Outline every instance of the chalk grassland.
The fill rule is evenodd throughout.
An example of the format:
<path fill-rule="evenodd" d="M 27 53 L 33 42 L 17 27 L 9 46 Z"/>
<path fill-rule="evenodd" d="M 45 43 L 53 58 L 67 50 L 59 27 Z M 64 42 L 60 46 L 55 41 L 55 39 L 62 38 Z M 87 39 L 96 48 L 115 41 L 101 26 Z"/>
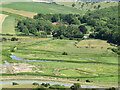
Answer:
<path fill-rule="evenodd" d="M 5 19 L 8 15 L 0 14 L 0 33 L 2 33 L 2 25 Z"/>
<path fill-rule="evenodd" d="M 13 74 L 14 75 L 21 76 L 26 75 L 40 77 L 38 76 L 43 76 L 57 78 L 67 78 L 68 80 L 71 79 L 75 80 L 80 79 L 80 82 L 85 82 L 86 79 L 93 81 L 92 85 L 103 86 L 109 86 L 111 87 L 111 83 L 113 83 L 112 86 L 118 87 L 117 86 L 115 83 L 118 81 L 118 75 L 117 77 L 118 71 L 118 67 L 117 63 L 118 63 L 116 54 L 106 49 L 109 47 L 113 47 L 104 41 L 100 40 L 84 40 L 76 43 L 76 46 L 74 40 L 58 40 L 44 39 L 41 41 L 38 40 L 33 38 L 20 38 L 19 36 L 19 41 L 10 42 L 12 41 L 3 42 L 3 61 L 6 60 L 9 62 L 14 63 L 27 63 L 35 66 L 36 67 L 32 68 L 34 72 L 25 72 L 23 73 L 21 72 Z M 10 52 L 10 47 L 12 47 L 14 43 L 15 46 L 17 46 L 17 50 L 14 51 L 16 52 L 12 52 L 13 54 L 21 58 L 26 59 L 31 59 L 35 60 L 36 59 L 48 60 L 52 60 L 69 61 L 67 62 L 31 62 L 12 60 L 13 59 L 9 58 Z M 62 55 L 63 52 L 67 52 L 69 54 L 67 55 Z M 90 42 L 91 42 L 91 46 L 89 47 L 88 47 Z M 6 76 L 8 74 L 3 74 L 3 76 Z M 98 43 L 101 42 L 101 44 Z M 86 44 L 87 42 L 87 46 Z M 7 52 L 7 56 L 6 54 Z"/>
<path fill-rule="evenodd" d="M 21 2 L 17 3 L 19 2 L 13 2 L 15 3 L 5 4 L 1 6 L 4 8 L 9 8 L 19 10 L 32 12 L 37 13 L 45 13 L 43 14 L 50 13 L 60 13 L 64 14 L 71 13 L 73 14 L 78 13 L 80 14 L 81 12 L 81 14 L 85 12 L 82 11 L 77 9 L 75 9 L 71 7 L 62 6 L 54 4 L 43 3 L 33 2 Z"/>
<path fill-rule="evenodd" d="M 15 18 L 11 16 L 7 16 L 9 17 L 6 17 L 2 25 L 2 34 L 15 34 Z"/>
<path fill-rule="evenodd" d="M 11 13 L 18 15 L 20 15 L 26 17 L 33 18 L 34 15 L 37 15 L 37 13 L 30 12 L 17 10 L 12 9 L 8 8 L 4 8 L 0 9 L 0 11 L 3 11 Z"/>
<path fill-rule="evenodd" d="M 117 6 L 118 5 L 118 2 L 109 2 L 108 4 L 107 2 L 98 2 L 98 3 L 95 3 L 93 2 L 93 3 L 88 3 L 87 5 L 86 2 L 57 2 L 58 4 L 60 4 L 60 5 L 65 5 L 65 6 L 72 7 L 72 4 L 75 3 L 75 7 L 74 8 L 80 9 L 80 10 L 95 10 L 95 8 L 94 7 L 97 7 L 99 5 L 101 6 L 100 9 L 102 9 L 102 8 L 107 8 L 111 6 Z M 84 4 L 82 8 L 81 5 Z M 94 4 L 93 3 L 94 3 Z"/>

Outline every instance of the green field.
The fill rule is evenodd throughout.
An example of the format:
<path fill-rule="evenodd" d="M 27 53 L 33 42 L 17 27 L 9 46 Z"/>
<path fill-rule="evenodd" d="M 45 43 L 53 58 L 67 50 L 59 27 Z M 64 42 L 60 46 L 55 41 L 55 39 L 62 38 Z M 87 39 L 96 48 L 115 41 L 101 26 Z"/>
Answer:
<path fill-rule="evenodd" d="M 109 3 L 106 3 L 106 2 L 98 2 L 98 3 L 95 3 L 93 2 L 93 3 L 88 3 L 86 4 L 86 2 L 58 2 L 58 4 L 60 4 L 60 5 L 64 5 L 69 7 L 72 7 L 72 4 L 75 3 L 75 7 L 73 7 L 81 10 L 87 11 L 87 10 L 96 10 L 97 8 L 94 8 L 94 7 L 97 7 L 99 5 L 101 6 L 100 9 L 102 9 L 102 8 L 107 8 L 111 6 L 117 6 L 118 5 L 118 2 L 109 2 Z M 83 7 L 81 7 L 83 3 L 84 4 Z M 93 3 L 94 3 L 94 4 Z"/>
<path fill-rule="evenodd" d="M 6 17 L 2 25 L 2 34 L 15 34 L 15 18 L 11 16 L 7 16 L 9 17 Z"/>
<path fill-rule="evenodd" d="M 34 76 L 34 75 L 38 77 L 40 76 L 44 76 L 60 78 L 76 79 L 80 79 L 80 81 L 84 83 L 86 79 L 88 79 L 94 82 L 95 85 L 102 86 L 110 86 L 111 83 L 116 83 L 118 81 L 117 77 L 118 71 L 117 59 L 117 55 L 109 50 L 106 49 L 109 47 L 113 47 L 104 41 L 100 40 L 84 40 L 79 42 L 75 45 L 74 46 L 75 42 L 74 40 L 56 40 L 44 39 L 41 41 L 40 39 L 38 40 L 34 38 L 24 37 L 18 37 L 20 41 L 16 41 L 12 42 L 11 41 L 5 42 L 3 44 L 3 51 L 8 51 L 3 53 L 3 61 L 6 60 L 9 62 L 14 63 L 20 63 L 20 62 L 24 63 L 28 63 L 32 65 L 35 65 L 36 68 L 33 68 L 33 70 L 38 70 L 41 72 L 34 72 L 28 73 L 30 72 L 22 73 L 17 73 L 17 75 L 27 75 Z M 10 47 L 14 45 L 13 44 L 17 46 L 17 50 L 14 52 L 12 52 L 13 54 L 21 58 L 27 59 L 31 59 L 36 60 L 34 59 L 50 60 L 67 61 L 69 62 L 33 62 L 19 61 L 13 60 L 9 58 L 9 54 L 7 57 L 5 53 L 9 53 Z M 90 48 L 86 47 L 90 42 L 92 43 Z M 69 54 L 67 55 L 62 55 L 63 52 L 67 52 Z M 105 84 L 100 84 L 100 85 L 97 83 L 107 83 L 104 85 Z M 112 85 L 116 87 L 115 84 Z M 88 43 L 87 45 L 85 44 Z M 92 47 L 94 46 L 95 48 Z M 78 47 L 79 45 L 79 49 Z M 99 53 L 98 51 L 99 49 Z"/>
<path fill-rule="evenodd" d="M 45 13 L 43 14 L 50 13 L 63 13 L 64 14 L 71 13 L 75 14 L 73 13 L 77 13 L 81 14 L 79 13 L 83 14 L 83 11 L 69 7 L 57 5 L 55 4 L 40 3 L 30 2 L 13 2 L 15 3 L 3 4 L 2 7 L 9 8 L 17 10 L 27 11 L 31 12 L 40 13 Z"/>
<path fill-rule="evenodd" d="M 7 41 L 3 41 L 2 44 L 2 62 L 0 62 L 4 64 L 4 61 L 10 62 L 11 66 L 15 66 L 13 64 L 17 63 L 23 65 L 20 63 L 27 63 L 27 64 L 35 66 L 36 67 L 32 67 L 32 72 L 22 72 L 22 68 L 19 72 L 11 74 L 12 73 L 4 73 L 3 76 L 5 79 L 7 75 L 10 80 L 10 76 L 17 77 L 17 78 L 26 76 L 34 78 L 37 77 L 43 77 L 46 79 L 45 77 L 53 78 L 57 81 L 61 81 L 61 79 L 67 80 L 69 80 L 65 82 L 72 81 L 72 80 L 78 83 L 91 85 L 103 87 L 118 87 L 116 83 L 118 82 L 118 57 L 116 53 L 112 52 L 110 48 L 117 48 L 115 47 L 110 45 L 107 41 L 96 39 L 88 39 L 77 41 L 75 40 L 61 39 L 43 38 L 37 38 L 33 35 L 29 36 L 23 36 L 22 37 L 21 32 L 16 32 L 15 30 L 15 26 L 16 22 L 15 19 L 24 19 L 25 17 L 19 15 L 22 14 L 26 14 L 20 11 L 39 13 L 48 14 L 53 13 L 60 14 L 58 13 L 66 14 L 70 13 L 74 14 L 78 13 L 80 14 L 84 14 L 86 10 L 86 9 L 90 8 L 89 9 L 93 10 L 94 5 L 96 5 L 101 4 L 101 8 L 105 8 L 106 7 L 104 3 L 99 3 L 95 4 L 91 7 L 90 4 L 86 5 L 81 9 L 78 3 L 76 3 L 76 7 L 74 8 L 73 9 L 70 5 L 73 3 L 65 3 L 64 2 L 65 6 L 60 6 L 64 3 L 59 3 L 60 5 L 44 3 L 26 2 L 13 2 L 11 3 L 7 3 L 2 6 L 4 8 L 9 8 L 8 11 L 13 9 L 14 10 L 18 10 L 19 14 L 14 13 L 5 11 L 3 11 L 4 14 L 9 15 L 5 20 L 2 25 L 3 29 L 2 30 L 2 34 L 15 34 L 15 36 L 0 36 L 2 38 L 7 38 Z M 22 61 L 12 60 L 10 57 L 11 54 L 23 59 L 35 60 L 39 60 L 64 61 L 62 62 L 36 62 Z M 13 86 L 9 84 L 4 85 L 2 86 L 7 88 L 10 87 L 16 88 L 21 87 L 25 88 L 29 86 L 33 88 L 37 86 L 33 86 L 29 83 L 30 84 L 21 84 L 18 86 Z M 19 38 L 18 39 L 18 41 L 11 41 L 9 40 L 13 37 Z M 89 32 L 93 27 L 91 26 L 86 26 Z M 15 47 L 14 46 L 16 47 L 14 52 L 11 52 L 11 48 Z M 93 81 L 89 83 L 84 82 L 87 80 Z M 112 4 L 112 3 L 107 3 L 109 8 Z M 113 2 L 113 5 L 117 5 L 118 4 Z M 68 55 L 63 55 L 64 52 L 68 53 L 66 54 Z"/>

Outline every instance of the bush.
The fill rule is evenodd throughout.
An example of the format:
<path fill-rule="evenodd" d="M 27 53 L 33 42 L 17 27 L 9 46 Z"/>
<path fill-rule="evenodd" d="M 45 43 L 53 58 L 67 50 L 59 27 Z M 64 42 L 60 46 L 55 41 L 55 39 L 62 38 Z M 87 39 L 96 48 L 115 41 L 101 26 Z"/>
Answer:
<path fill-rule="evenodd" d="M 34 82 L 33 85 L 39 85 L 39 83 Z"/>
<path fill-rule="evenodd" d="M 63 52 L 62 55 L 68 55 L 68 53 L 67 52 Z"/>
<path fill-rule="evenodd" d="M 18 38 L 14 37 L 13 38 L 12 36 L 11 41 L 18 41 Z"/>
<path fill-rule="evenodd" d="M 13 81 L 12 85 L 20 85 L 18 83 L 14 82 Z"/>
<path fill-rule="evenodd" d="M 10 46 L 10 52 L 15 52 L 15 51 L 17 47 L 16 46 L 12 46 L 11 48 Z"/>
<path fill-rule="evenodd" d="M 105 89 L 108 90 L 119 90 L 113 87 L 111 88 Z"/>
<path fill-rule="evenodd" d="M 47 87 L 51 85 L 48 83 L 42 83 L 41 85 L 45 87 Z"/>
<path fill-rule="evenodd" d="M 77 90 L 78 88 L 82 88 L 81 87 L 80 83 L 73 83 L 75 84 L 70 87 L 72 90 Z"/>
<path fill-rule="evenodd" d="M 2 40 L 3 41 L 7 41 L 7 38 L 3 37 Z"/>
<path fill-rule="evenodd" d="M 49 87 L 51 89 L 58 89 L 65 88 L 65 86 L 63 85 L 56 84 Z"/>
<path fill-rule="evenodd" d="M 64 39 L 64 36 L 62 35 L 60 35 L 60 39 Z"/>
<path fill-rule="evenodd" d="M 77 81 L 80 81 L 80 79 L 77 79 Z"/>
<path fill-rule="evenodd" d="M 90 82 L 90 80 L 86 80 L 86 82 Z"/>
<path fill-rule="evenodd" d="M 69 40 L 73 40 L 72 36 L 71 38 L 70 36 Z"/>
<path fill-rule="evenodd" d="M 6 34 L 6 36 L 13 36 L 13 34 Z"/>

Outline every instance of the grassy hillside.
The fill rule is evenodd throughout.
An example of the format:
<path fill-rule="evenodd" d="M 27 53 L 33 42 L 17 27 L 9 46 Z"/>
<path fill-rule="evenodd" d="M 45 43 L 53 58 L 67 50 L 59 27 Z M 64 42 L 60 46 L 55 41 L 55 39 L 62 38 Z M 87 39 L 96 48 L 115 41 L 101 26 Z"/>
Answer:
<path fill-rule="evenodd" d="M 9 17 L 6 17 L 2 25 L 2 34 L 15 34 L 15 18 L 11 16 L 7 16 Z"/>
<path fill-rule="evenodd" d="M 76 5 L 73 7 L 81 10 L 86 10 L 84 11 L 89 10 L 94 10 L 98 9 L 98 4 L 99 6 L 100 4 L 100 8 L 99 9 L 111 7 L 109 6 L 117 6 L 118 4 L 118 2 L 63 2 L 58 2 L 58 4 L 63 5 L 70 7 L 72 7 L 72 4 L 74 3 Z"/>
<path fill-rule="evenodd" d="M 83 13 L 83 11 L 69 7 L 57 5 L 55 4 L 40 3 L 36 2 L 38 3 L 32 2 L 14 2 L 16 3 L 11 3 L 2 5 L 2 7 L 10 8 L 18 10 L 26 11 L 38 13 L 65 13 L 63 14 L 68 13 Z"/>

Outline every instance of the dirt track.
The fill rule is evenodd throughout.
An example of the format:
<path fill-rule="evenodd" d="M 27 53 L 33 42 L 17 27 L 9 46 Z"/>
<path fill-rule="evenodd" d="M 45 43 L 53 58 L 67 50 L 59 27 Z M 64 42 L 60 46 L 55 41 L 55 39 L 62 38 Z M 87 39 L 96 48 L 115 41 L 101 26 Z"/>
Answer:
<path fill-rule="evenodd" d="M 8 15 L 0 14 L 0 33 L 2 33 L 2 23 L 3 23 L 5 19 Z"/>

